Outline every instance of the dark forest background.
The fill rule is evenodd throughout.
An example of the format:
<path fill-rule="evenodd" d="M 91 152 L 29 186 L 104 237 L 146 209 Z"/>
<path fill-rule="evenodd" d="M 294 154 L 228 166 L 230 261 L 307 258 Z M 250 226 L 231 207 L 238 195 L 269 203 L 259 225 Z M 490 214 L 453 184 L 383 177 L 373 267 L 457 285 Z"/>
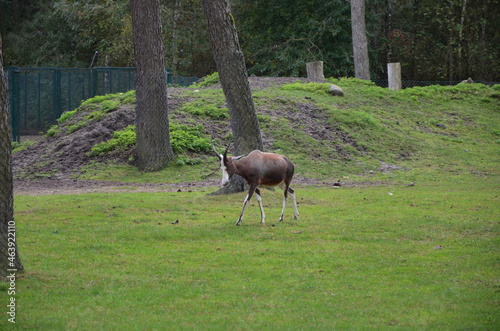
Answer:
<path fill-rule="evenodd" d="M 456 81 L 470 77 L 475 80 L 500 81 L 500 0 L 366 0 L 366 17 L 369 48 L 371 79 L 386 79 L 386 62 L 401 62 L 403 80 Z M 132 32 L 129 0 L 75 1 L 71 0 L 0 0 L 0 27 L 4 42 L 4 66 L 69 67 L 90 67 L 95 51 L 99 54 L 93 66 L 131 67 L 133 63 Z M 352 53 L 349 0 L 231 0 L 233 14 L 250 74 L 261 76 L 305 76 L 305 62 L 321 60 L 325 62 L 325 77 L 354 76 Z M 178 76 L 204 76 L 215 71 L 207 27 L 200 0 L 161 0 L 161 8 L 166 65 Z"/>

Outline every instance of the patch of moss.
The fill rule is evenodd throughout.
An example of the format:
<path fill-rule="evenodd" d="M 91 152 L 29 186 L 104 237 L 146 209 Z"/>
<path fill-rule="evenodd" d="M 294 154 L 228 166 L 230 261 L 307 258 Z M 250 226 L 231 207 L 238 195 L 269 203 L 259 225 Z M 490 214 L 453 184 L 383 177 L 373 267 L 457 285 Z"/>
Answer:
<path fill-rule="evenodd" d="M 201 125 L 190 126 L 181 124 L 170 123 L 170 140 L 174 153 L 179 154 L 190 151 L 191 152 L 209 152 L 211 149 L 211 143 L 209 138 L 204 133 L 204 127 Z M 128 148 L 136 143 L 136 136 L 135 125 L 129 125 L 123 130 L 114 132 L 113 136 L 110 140 L 96 144 L 86 156 L 101 156 L 109 152 L 117 150 L 123 150 Z M 190 161 L 187 159 L 183 159 L 183 164 L 198 164 L 197 161 Z"/>
<path fill-rule="evenodd" d="M 87 156 L 100 156 L 112 151 L 123 149 L 125 149 L 132 145 L 136 143 L 136 138 L 135 125 L 129 125 L 124 130 L 113 132 L 113 138 L 107 141 L 99 143 L 92 147 L 91 151 L 87 153 Z"/>
<path fill-rule="evenodd" d="M 215 119 L 225 119 L 229 118 L 228 108 L 224 107 L 220 107 L 213 104 L 209 104 L 198 101 L 195 102 L 187 103 L 183 106 L 181 110 L 192 114 L 198 116 L 204 116 L 209 117 Z"/>
<path fill-rule="evenodd" d="M 67 121 L 67 120 L 75 115 L 78 109 L 76 109 L 72 111 L 68 111 L 64 113 L 63 113 L 59 119 L 57 119 L 57 123 L 60 124 L 61 124 Z"/>

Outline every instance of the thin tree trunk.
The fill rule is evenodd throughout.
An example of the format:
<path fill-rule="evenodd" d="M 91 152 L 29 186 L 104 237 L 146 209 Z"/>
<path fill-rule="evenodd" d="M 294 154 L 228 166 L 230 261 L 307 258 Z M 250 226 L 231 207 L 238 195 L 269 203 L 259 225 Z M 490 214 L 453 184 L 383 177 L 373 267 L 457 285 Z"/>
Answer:
<path fill-rule="evenodd" d="M 387 0 L 386 13 L 386 25 L 385 23 L 386 31 L 386 37 L 389 37 L 392 32 L 392 5 L 391 0 Z M 387 63 L 391 63 L 394 62 L 393 59 L 393 52 L 392 43 L 388 41 L 387 46 L 387 55 L 386 59 Z"/>
<path fill-rule="evenodd" d="M 370 80 L 370 75 L 368 51 L 368 46 L 366 34 L 365 19 L 365 0 L 351 0 L 351 19 L 352 33 L 353 51 L 354 59 L 355 77 L 361 79 Z"/>
<path fill-rule="evenodd" d="M 173 8 L 172 26 L 171 37 L 172 39 L 170 53 L 171 51 L 172 63 L 172 71 L 175 72 L 177 71 L 179 58 L 178 53 L 179 52 L 178 47 L 178 21 L 181 14 L 181 0 L 175 0 Z"/>
<path fill-rule="evenodd" d="M 7 89 L 6 82 L 3 70 L 2 39 L 0 34 L 0 157 L 0 254 L 0 279 L 5 281 L 10 274 L 17 272 L 22 272 L 24 268 L 19 257 L 19 253 L 17 248 L 13 204 L 13 188 L 11 146 L 11 127 L 8 114 L 7 93 Z"/>
<path fill-rule="evenodd" d="M 455 74 L 454 48 L 454 30 L 453 26 L 449 26 L 448 29 L 449 32 L 448 37 L 447 54 L 448 52 L 448 79 L 449 81 L 453 81 Z M 453 0 L 449 0 L 449 14 L 450 20 L 452 23 L 453 19 Z"/>
<path fill-rule="evenodd" d="M 136 131 L 137 135 L 136 150 L 138 169 L 145 171 L 155 171 L 163 168 L 166 164 L 174 159 L 172 148 L 170 143 L 168 114 L 166 77 L 164 61 L 164 49 L 162 39 L 162 32 L 159 0 L 132 0 L 131 4 L 136 76 Z"/>
<path fill-rule="evenodd" d="M 458 35 L 458 45 L 457 49 L 458 55 L 458 71 L 459 79 L 461 79 L 460 76 L 463 76 L 461 77 L 465 79 L 468 78 L 464 76 L 464 74 L 462 66 L 463 60 L 462 62 L 463 46 L 463 32 L 465 19 L 466 11 L 467 0 L 462 0 L 461 16 L 460 21 Z"/>
<path fill-rule="evenodd" d="M 486 20 L 481 20 L 480 27 L 480 32 L 478 54 L 480 54 L 480 57 L 485 58 L 486 40 L 486 29 L 488 25 Z M 475 77 L 475 79 L 480 80 L 486 80 L 488 70 L 487 66 L 483 65 L 479 65 L 477 72 L 476 70 L 477 77 Z M 486 16 L 487 10 L 489 9 L 488 6 L 488 1 L 483 2 L 482 15 Z M 480 59 L 478 62 L 482 62 Z"/>

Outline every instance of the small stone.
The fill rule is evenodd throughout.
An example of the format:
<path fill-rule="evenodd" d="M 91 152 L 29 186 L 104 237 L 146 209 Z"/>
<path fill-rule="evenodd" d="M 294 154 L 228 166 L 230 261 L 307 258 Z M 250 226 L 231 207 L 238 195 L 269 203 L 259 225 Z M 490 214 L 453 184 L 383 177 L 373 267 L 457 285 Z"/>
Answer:
<path fill-rule="evenodd" d="M 331 84 L 329 88 L 329 93 L 334 96 L 344 96 L 344 92 L 343 91 L 340 87 L 333 84 Z"/>

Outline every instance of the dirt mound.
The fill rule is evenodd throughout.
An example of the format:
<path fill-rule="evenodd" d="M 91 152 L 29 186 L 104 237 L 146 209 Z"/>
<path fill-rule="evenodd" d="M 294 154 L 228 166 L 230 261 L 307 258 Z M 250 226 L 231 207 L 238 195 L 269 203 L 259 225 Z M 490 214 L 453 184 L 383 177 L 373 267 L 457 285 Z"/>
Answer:
<path fill-rule="evenodd" d="M 112 136 L 114 131 L 121 130 L 134 122 L 135 112 L 132 104 L 109 113 L 98 121 L 87 120 L 85 119 L 92 111 L 91 107 L 85 108 L 78 112 L 64 124 L 59 126 L 58 132 L 50 136 L 46 137 L 34 145 L 13 155 L 13 168 L 15 177 L 35 178 L 46 177 L 58 178 L 67 177 L 77 171 L 83 166 L 91 162 L 91 158 L 87 154 L 95 144 L 109 140 Z M 76 126 L 86 121 L 89 123 L 73 132 L 69 133 Z"/>

